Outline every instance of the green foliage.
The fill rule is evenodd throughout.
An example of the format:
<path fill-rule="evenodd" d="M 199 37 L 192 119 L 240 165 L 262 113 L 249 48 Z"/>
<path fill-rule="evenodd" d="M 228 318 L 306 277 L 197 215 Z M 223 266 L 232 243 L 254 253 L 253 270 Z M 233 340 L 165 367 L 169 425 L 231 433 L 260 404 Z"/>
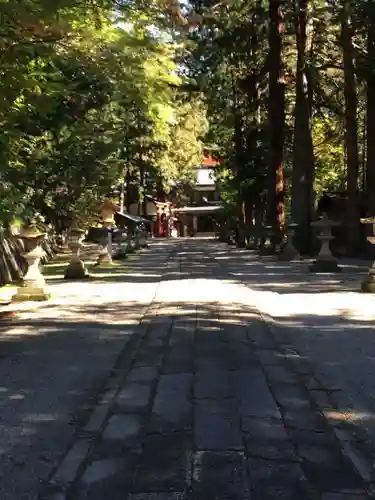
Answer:
<path fill-rule="evenodd" d="M 220 3 L 213 16 L 207 14 L 213 3 L 207 0 L 189 2 L 193 10 L 202 16 L 202 22 L 190 32 L 184 59 L 188 74 L 204 96 L 209 124 L 209 131 L 205 140 L 217 154 L 226 161 L 230 173 L 220 182 L 223 198 L 233 213 L 244 199 L 256 203 L 256 199 L 263 200 L 269 186 L 266 179 L 267 175 L 269 151 L 269 56 L 270 52 L 269 39 L 269 2 L 258 0 L 227 2 Z M 284 155 L 285 195 L 290 199 L 294 157 L 293 143 L 296 103 L 297 48 L 296 37 L 299 29 L 296 16 L 297 6 L 305 6 L 307 18 L 304 72 L 306 76 L 311 119 L 309 124 L 313 138 L 315 162 L 314 167 L 314 190 L 318 198 L 324 191 L 346 190 L 345 126 L 344 119 L 346 110 L 344 92 L 343 52 L 341 30 L 343 2 L 311 1 L 282 2 L 284 18 L 282 41 L 282 67 L 285 80 L 285 128 Z M 366 2 L 346 2 L 351 10 L 354 48 L 354 59 L 357 85 L 356 90 L 359 101 L 357 118 L 360 125 L 364 122 L 366 114 L 365 82 L 373 68 L 373 63 L 366 54 L 367 30 L 375 21 L 373 12 Z M 359 148 L 362 159 L 366 157 L 366 141 L 358 137 Z M 291 201 L 286 199 L 286 206 Z"/>
<path fill-rule="evenodd" d="M 193 9 L 204 20 L 188 33 L 177 26 L 168 15 L 167 2 L 156 0 L 147 3 L 142 0 L 81 2 L 70 0 L 10 0 L 0 3 L 2 26 L 0 46 L 0 127 L 0 220 L 7 224 L 12 218 L 39 211 L 51 219 L 57 216 L 70 217 L 77 212 L 87 219 L 103 198 L 118 193 L 125 180 L 127 204 L 144 199 L 146 195 L 161 196 L 172 188 L 181 190 L 192 181 L 192 167 L 199 163 L 205 148 L 224 161 L 218 180 L 228 214 L 238 214 L 242 202 L 250 200 L 253 205 L 263 205 L 268 188 L 267 175 L 270 154 L 269 93 L 269 2 L 258 0 L 213 3 L 207 0 L 193 0 L 182 8 L 183 13 Z M 345 105 L 341 26 L 343 15 L 342 2 L 305 1 L 308 20 L 304 70 L 309 93 L 310 119 L 315 158 L 314 189 L 318 196 L 325 191 L 345 188 L 346 162 L 345 153 Z M 284 6 L 285 24 L 282 59 L 285 79 L 285 113 L 284 168 L 287 196 L 290 196 L 295 150 L 293 144 L 296 102 L 297 47 L 296 6 L 304 2 L 285 2 Z M 359 102 L 357 117 L 364 140 L 358 140 L 361 158 L 365 163 L 367 143 L 365 139 L 366 85 L 372 74 L 374 62 L 367 54 L 367 29 L 374 23 L 373 14 L 364 2 L 348 2 L 352 14 L 356 91 Z"/>
<path fill-rule="evenodd" d="M 114 187 L 123 182 L 125 172 L 138 184 L 143 182 L 145 191 L 155 195 L 156 186 L 168 186 L 171 182 L 186 177 L 186 168 L 198 160 L 202 151 L 200 137 L 204 128 L 204 114 L 198 101 L 190 105 L 177 96 L 181 79 L 177 75 L 175 60 L 177 45 L 167 37 L 161 37 L 151 29 L 157 21 L 152 10 L 143 14 L 137 7 L 126 13 L 126 25 L 118 14 L 114 15 L 110 3 L 98 2 L 92 5 L 64 0 L 53 2 L 10 1 L 0 4 L 0 14 L 5 21 L 3 28 L 3 40 L 0 45 L 2 87 L 0 91 L 0 178 L 1 182 L 0 219 L 5 224 L 16 215 L 24 215 L 38 210 L 52 220 L 59 216 L 70 217 L 77 212 L 89 214 L 101 199 L 111 194 Z M 139 189 L 134 198 L 141 198 L 145 193 Z"/>
<path fill-rule="evenodd" d="M 189 101 L 177 99 L 175 105 L 175 110 L 171 118 L 170 132 L 161 164 L 161 169 L 165 179 L 177 179 L 179 183 L 185 184 L 193 181 L 194 172 L 193 167 L 199 165 L 202 158 L 203 146 L 202 139 L 204 134 L 207 130 L 207 123 L 202 104 L 199 100 L 193 99 Z M 190 148 L 185 148 L 188 143 Z"/>
<path fill-rule="evenodd" d="M 329 120 L 328 116 L 323 120 L 322 118 L 313 120 L 313 132 L 314 148 L 316 156 L 316 170 L 317 174 L 315 182 L 315 188 L 316 192 L 319 197 L 326 191 L 334 191 L 344 187 L 343 185 L 345 176 L 344 154 L 342 140 L 342 133 L 335 128 L 336 124 L 334 119 Z"/>

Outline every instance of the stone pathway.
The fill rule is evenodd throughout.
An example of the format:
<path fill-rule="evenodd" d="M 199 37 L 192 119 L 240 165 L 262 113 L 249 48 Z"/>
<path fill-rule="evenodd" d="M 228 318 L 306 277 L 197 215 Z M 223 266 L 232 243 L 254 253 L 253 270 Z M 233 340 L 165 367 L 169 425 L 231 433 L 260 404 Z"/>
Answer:
<path fill-rule="evenodd" d="M 10 321 L 0 320 L 0 500 L 36 500 L 42 481 L 50 476 L 94 406 L 108 379 L 121 361 L 122 353 L 135 342 L 138 324 L 152 302 L 162 276 L 175 269 L 171 256 L 174 250 L 173 245 L 156 242 L 150 250 L 140 252 L 129 258 L 123 266 L 118 266 L 112 270 L 98 269 L 94 280 L 89 282 L 69 282 L 53 278 L 50 282 L 52 298 L 49 302 L 28 303 L 15 307 L 17 313 Z"/>
<path fill-rule="evenodd" d="M 307 272 L 307 263 L 280 263 L 274 260 L 260 259 L 248 252 L 233 249 L 229 251 L 221 245 L 214 245 L 211 249 L 211 255 L 220 260 L 224 251 L 226 257 L 225 266 L 229 274 L 247 285 L 250 295 L 249 300 L 263 315 L 280 347 L 287 346 L 290 351 L 290 361 L 309 387 L 314 398 L 346 451 L 369 482 L 374 482 L 375 446 L 375 339 L 374 335 L 375 307 L 375 295 L 359 293 L 361 283 L 371 263 L 341 261 L 342 274 L 315 275 Z"/>
<path fill-rule="evenodd" d="M 288 500 L 360 500 L 371 497 L 371 476 L 353 451 L 351 440 L 346 441 L 324 411 L 331 393 L 306 370 L 306 364 L 283 336 L 268 325 L 258 313 L 254 304 L 254 291 L 234 277 L 233 264 L 237 257 L 221 244 L 197 240 L 168 241 L 171 252 L 166 260 L 152 300 L 145 308 L 142 318 L 119 356 L 96 403 L 76 430 L 72 445 L 41 490 L 39 498 L 46 500 L 253 500 L 283 499 Z M 128 310 L 123 304 L 124 322 Z"/>

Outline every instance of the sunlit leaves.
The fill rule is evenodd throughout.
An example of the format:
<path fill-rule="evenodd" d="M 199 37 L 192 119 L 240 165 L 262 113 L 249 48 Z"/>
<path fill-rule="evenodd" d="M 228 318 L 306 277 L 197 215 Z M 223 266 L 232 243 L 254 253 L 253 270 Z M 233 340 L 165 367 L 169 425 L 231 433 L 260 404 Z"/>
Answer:
<path fill-rule="evenodd" d="M 160 25 L 155 24 L 155 13 L 152 8 L 142 11 L 135 8 L 127 11 L 126 23 L 120 21 L 120 16 L 98 4 L 83 12 L 82 5 L 65 0 L 47 6 L 40 2 L 35 13 L 30 10 L 31 3 L 23 2 L 17 16 L 14 10 L 15 3 L 10 0 L 5 14 L 14 14 L 7 24 L 7 50 L 0 45 L 2 88 L 0 92 L 0 122 L 3 132 L 0 138 L 0 159 L 2 166 L 2 182 L 14 189 L 8 189 L 0 207 L 0 219 L 11 210 L 25 211 L 29 206 L 50 215 L 54 210 L 68 214 L 92 205 L 110 192 L 113 186 L 124 181 L 124 171 L 128 172 L 132 180 L 139 184 L 142 171 L 147 181 L 147 188 L 152 195 L 158 185 L 169 186 L 171 179 L 186 177 L 184 170 L 201 159 L 202 147 L 199 137 L 204 127 L 204 119 L 199 106 L 187 108 L 175 97 L 182 79 L 178 74 L 175 58 L 178 47 Z M 48 38 L 50 28 L 57 21 L 62 36 L 57 39 Z M 196 126 L 190 126 L 184 112 L 193 112 Z M 55 195 L 61 186 L 67 186 L 68 191 L 63 197 Z M 22 21 L 22 31 L 17 31 L 14 25 Z M 32 35 L 25 28 L 32 25 Z"/>

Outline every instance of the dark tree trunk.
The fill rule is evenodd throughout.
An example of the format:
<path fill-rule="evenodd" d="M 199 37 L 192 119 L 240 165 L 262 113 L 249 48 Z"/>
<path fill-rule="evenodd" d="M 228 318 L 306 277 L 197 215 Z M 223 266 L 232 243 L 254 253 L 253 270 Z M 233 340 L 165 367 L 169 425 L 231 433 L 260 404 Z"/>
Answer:
<path fill-rule="evenodd" d="M 343 54 L 344 72 L 345 119 L 345 146 L 347 157 L 347 196 L 348 194 L 346 223 L 347 225 L 347 251 L 348 255 L 354 256 L 359 249 L 360 241 L 359 210 L 358 199 L 358 190 L 357 185 L 359 168 L 358 145 L 357 108 L 357 103 L 356 86 L 354 65 L 353 61 L 354 57 L 352 39 L 353 32 L 350 21 L 350 16 L 348 2 L 346 1 L 343 8 L 342 24 L 341 29 L 341 38 Z"/>
<path fill-rule="evenodd" d="M 298 224 L 298 235 L 301 251 L 308 251 L 310 246 L 310 225 L 313 208 L 314 154 L 311 127 L 311 112 L 309 98 L 309 92 L 307 76 L 306 52 L 307 36 L 306 36 L 308 0 L 295 0 L 295 23 L 297 54 L 296 93 L 293 154 L 292 197 L 292 220 Z"/>
<path fill-rule="evenodd" d="M 366 166 L 366 192 L 368 203 L 368 214 L 375 217 L 375 129 L 375 44 L 375 14 L 373 5 L 372 4 L 368 6 L 368 14 L 367 19 L 368 27 L 367 31 L 368 35 L 367 43 L 368 57 L 367 84 L 367 112 L 366 127 L 367 143 Z"/>
<path fill-rule="evenodd" d="M 121 212 L 124 212 L 125 206 L 125 192 L 126 172 L 127 168 L 124 168 L 124 169 L 121 176 L 121 183 L 119 200 L 120 202 L 120 208 Z"/>
<path fill-rule="evenodd" d="M 282 56 L 282 35 L 284 27 L 283 12 L 283 8 L 284 2 L 280 0 L 270 0 L 269 5 L 269 80 L 269 103 L 268 107 L 269 115 L 269 149 L 268 172 L 268 184 L 266 217 L 267 223 L 280 230 L 284 223 L 284 173 L 283 158 L 284 136 L 285 112 L 285 83 L 283 71 Z"/>
<path fill-rule="evenodd" d="M 125 185 L 125 189 L 126 197 L 125 195 L 126 201 L 126 206 L 127 212 L 130 212 L 131 202 L 131 188 L 130 183 L 131 179 L 129 166 L 126 171 Z"/>
<path fill-rule="evenodd" d="M 232 71 L 231 75 L 232 89 L 233 111 L 234 129 L 235 167 L 235 174 L 238 192 L 237 209 L 238 229 L 239 229 L 237 241 L 242 246 L 244 243 L 244 225 L 245 221 L 244 204 L 244 194 L 242 188 L 243 181 L 246 174 L 245 169 L 244 133 L 243 132 L 243 118 L 237 85 L 233 71 Z"/>

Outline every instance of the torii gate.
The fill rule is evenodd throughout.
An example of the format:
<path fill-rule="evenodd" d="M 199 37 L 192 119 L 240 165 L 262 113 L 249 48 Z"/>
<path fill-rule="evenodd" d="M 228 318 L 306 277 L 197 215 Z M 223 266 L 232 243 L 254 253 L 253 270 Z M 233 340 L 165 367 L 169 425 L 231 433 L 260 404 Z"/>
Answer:
<path fill-rule="evenodd" d="M 171 211 L 171 202 L 162 202 L 154 200 L 156 207 L 156 221 L 155 226 L 153 232 L 155 236 L 160 237 L 168 237 L 170 232 L 169 227 L 169 222 L 172 214 Z"/>

